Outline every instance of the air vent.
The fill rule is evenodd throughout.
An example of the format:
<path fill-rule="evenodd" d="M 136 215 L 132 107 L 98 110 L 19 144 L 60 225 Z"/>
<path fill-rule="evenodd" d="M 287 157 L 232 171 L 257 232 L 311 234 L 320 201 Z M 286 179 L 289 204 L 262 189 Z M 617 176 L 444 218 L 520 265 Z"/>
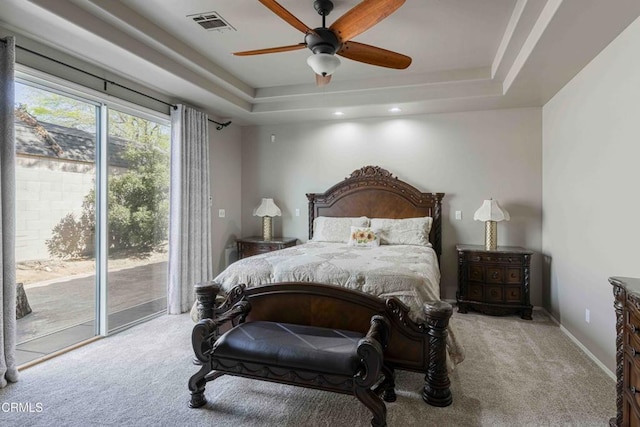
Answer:
<path fill-rule="evenodd" d="M 203 28 L 208 31 L 219 30 L 217 31 L 226 30 L 236 30 L 229 23 L 216 12 L 208 12 L 190 15 L 187 15 L 187 18 L 190 18 L 196 23 Z"/>

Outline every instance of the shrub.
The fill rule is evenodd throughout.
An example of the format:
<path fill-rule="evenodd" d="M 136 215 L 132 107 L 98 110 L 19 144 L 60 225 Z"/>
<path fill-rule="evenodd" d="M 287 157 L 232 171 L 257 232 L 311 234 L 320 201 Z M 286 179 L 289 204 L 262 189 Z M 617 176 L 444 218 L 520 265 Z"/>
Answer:
<path fill-rule="evenodd" d="M 122 174 L 110 176 L 108 188 L 108 226 L 109 250 L 132 249 L 147 251 L 159 248 L 167 241 L 169 205 L 168 201 L 169 181 L 168 153 L 159 149 L 150 141 L 131 145 L 125 152 L 124 156 L 132 167 Z M 51 256 L 62 258 L 71 258 L 93 254 L 95 235 L 95 191 L 91 190 L 84 198 L 82 214 L 77 221 L 72 213 L 67 215 L 52 229 L 52 237 L 45 242 Z"/>
<path fill-rule="evenodd" d="M 87 248 L 86 242 L 87 236 L 83 229 L 80 225 L 80 221 L 76 221 L 75 216 L 71 213 L 63 217 L 59 223 L 54 227 L 51 239 L 46 240 L 46 245 L 49 252 L 52 256 L 62 258 L 74 258 L 79 257 L 84 254 Z"/>

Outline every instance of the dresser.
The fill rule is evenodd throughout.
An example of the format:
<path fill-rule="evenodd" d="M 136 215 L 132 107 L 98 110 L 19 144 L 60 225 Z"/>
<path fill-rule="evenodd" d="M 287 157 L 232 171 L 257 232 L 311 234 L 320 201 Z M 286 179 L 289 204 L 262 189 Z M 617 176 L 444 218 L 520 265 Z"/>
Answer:
<path fill-rule="evenodd" d="M 261 237 L 249 237 L 237 239 L 237 249 L 238 259 L 282 249 L 296 245 L 297 238 L 291 238 L 285 237 L 279 238 L 275 238 L 271 240 L 265 240 Z"/>
<path fill-rule="evenodd" d="M 456 249 L 458 253 L 458 289 L 456 293 L 458 312 L 466 314 L 469 308 L 486 314 L 501 315 L 515 313 L 519 313 L 523 319 L 532 320 L 532 306 L 530 302 L 530 262 L 533 252 L 524 248 L 507 246 L 499 247 L 495 250 L 486 250 L 484 246 L 478 245 L 457 245 Z"/>
<path fill-rule="evenodd" d="M 610 426 L 640 426 L 640 278 L 610 277 L 609 282 L 613 285 L 614 303 L 616 314 L 616 328 L 617 332 L 616 345 L 616 371 L 617 381 L 616 385 L 617 397 L 616 401 L 617 407 L 616 417 L 610 420 Z"/>

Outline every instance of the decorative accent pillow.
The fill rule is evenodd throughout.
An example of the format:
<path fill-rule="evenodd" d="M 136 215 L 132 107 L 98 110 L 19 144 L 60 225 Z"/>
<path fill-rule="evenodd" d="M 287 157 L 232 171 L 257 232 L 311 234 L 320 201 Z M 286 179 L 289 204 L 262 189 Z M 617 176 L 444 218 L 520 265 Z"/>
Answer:
<path fill-rule="evenodd" d="M 385 219 L 381 218 L 371 219 L 371 228 L 378 230 L 378 234 L 381 244 L 386 244 L 390 245 L 397 244 L 410 245 L 431 246 L 429 239 L 429 234 L 431 227 L 433 221 L 431 217 L 419 217 L 417 218 L 395 219 Z"/>
<path fill-rule="evenodd" d="M 369 227 L 369 218 L 365 217 L 328 217 L 320 216 L 314 219 L 313 226 L 314 231 L 312 241 L 337 242 L 347 243 L 349 239 L 351 226 L 362 227 Z"/>
<path fill-rule="evenodd" d="M 348 243 L 349 246 L 364 247 L 376 247 L 380 245 L 380 240 L 375 231 L 368 227 L 359 227 L 351 226 L 350 230 L 351 232 L 350 237 Z"/>

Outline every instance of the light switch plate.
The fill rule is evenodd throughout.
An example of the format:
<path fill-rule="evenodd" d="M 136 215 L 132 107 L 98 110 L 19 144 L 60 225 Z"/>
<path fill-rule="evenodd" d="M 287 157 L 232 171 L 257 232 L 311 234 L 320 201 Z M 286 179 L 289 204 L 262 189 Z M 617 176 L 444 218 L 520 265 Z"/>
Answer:
<path fill-rule="evenodd" d="M 218 214 L 220 218 L 224 218 L 226 213 L 225 210 L 226 209 L 219 209 L 219 210 Z"/>
<path fill-rule="evenodd" d="M 455 219 L 458 220 L 462 220 L 462 211 L 458 210 L 456 211 L 455 212 Z"/>

